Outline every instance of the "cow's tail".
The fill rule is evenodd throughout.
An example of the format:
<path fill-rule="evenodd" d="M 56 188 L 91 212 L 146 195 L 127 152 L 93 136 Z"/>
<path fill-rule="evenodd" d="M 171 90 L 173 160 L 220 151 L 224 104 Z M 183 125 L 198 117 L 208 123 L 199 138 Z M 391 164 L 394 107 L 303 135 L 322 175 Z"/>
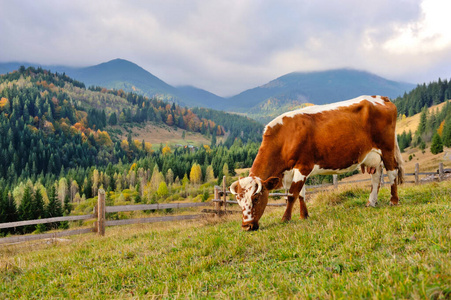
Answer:
<path fill-rule="evenodd" d="M 399 184 L 403 183 L 404 179 L 404 161 L 402 157 L 400 149 L 398 144 L 396 132 L 395 135 L 395 160 L 398 166 L 398 173 L 397 180 L 398 184 Z"/>

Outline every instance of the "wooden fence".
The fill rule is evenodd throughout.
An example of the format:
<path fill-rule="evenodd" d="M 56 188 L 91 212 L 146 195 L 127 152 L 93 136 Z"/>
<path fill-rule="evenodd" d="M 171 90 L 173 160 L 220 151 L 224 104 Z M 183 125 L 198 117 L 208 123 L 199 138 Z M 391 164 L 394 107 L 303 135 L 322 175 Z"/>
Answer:
<path fill-rule="evenodd" d="M 98 193 L 98 202 L 94 210 L 94 214 L 74 216 L 61 217 L 6 223 L 0 223 L 0 229 L 8 228 L 12 228 L 29 225 L 53 223 L 57 222 L 96 219 L 94 227 L 85 228 L 73 230 L 67 230 L 58 232 L 32 235 L 14 236 L 10 237 L 0 238 L 0 244 L 6 244 L 22 242 L 42 239 L 55 238 L 86 233 L 91 232 L 95 232 L 100 235 L 105 235 L 105 227 L 110 226 L 143 223 L 148 223 L 168 221 L 175 221 L 195 219 L 205 216 L 203 214 L 168 216 L 143 218 L 116 220 L 106 220 L 105 215 L 109 213 L 133 211 L 146 210 L 152 210 L 175 209 L 211 206 L 212 202 L 188 203 L 172 203 L 152 204 L 134 205 L 112 206 L 105 206 L 105 191 L 100 189 Z"/>
<path fill-rule="evenodd" d="M 200 218 L 206 214 L 180 215 L 143 218 L 116 220 L 106 220 L 105 215 L 108 213 L 150 210 L 175 209 L 202 207 L 214 205 L 214 209 L 204 209 L 203 212 L 210 213 L 214 213 L 219 216 L 233 212 L 227 210 L 227 204 L 237 204 L 237 201 L 227 200 L 227 195 L 230 194 L 226 185 L 226 181 L 224 176 L 222 187 L 215 186 L 214 191 L 214 199 L 210 202 L 182 203 L 172 203 L 150 204 L 134 205 L 112 206 L 105 206 L 105 191 L 100 189 L 98 193 L 98 201 L 93 214 L 51 218 L 5 223 L 0 223 L 0 229 L 11 228 L 30 225 L 53 223 L 65 221 L 74 221 L 96 219 L 94 227 L 84 228 L 57 232 L 32 235 L 15 236 L 3 238 L 0 238 L 0 244 L 6 244 L 50 238 L 57 238 L 66 236 L 75 235 L 91 232 L 95 232 L 100 235 L 105 235 L 105 227 L 109 226 L 124 225 L 129 224 L 187 220 Z M 451 173 L 451 169 L 444 169 L 441 162 L 437 172 L 419 172 L 419 164 L 416 164 L 414 173 L 408 173 L 404 176 L 414 176 L 414 181 L 405 181 L 405 183 L 421 184 L 420 175 L 437 175 L 439 182 L 445 178 L 445 173 Z M 333 183 L 327 184 L 306 186 L 307 193 L 313 193 L 331 187 L 336 188 L 340 185 L 345 184 L 351 184 L 371 181 L 371 179 L 348 181 L 339 182 L 337 176 L 333 175 Z M 270 197 L 288 197 L 289 193 L 270 193 Z M 268 203 L 268 206 L 285 206 L 287 203 Z M 385 175 L 382 178 L 382 184 L 384 183 L 383 179 Z"/>

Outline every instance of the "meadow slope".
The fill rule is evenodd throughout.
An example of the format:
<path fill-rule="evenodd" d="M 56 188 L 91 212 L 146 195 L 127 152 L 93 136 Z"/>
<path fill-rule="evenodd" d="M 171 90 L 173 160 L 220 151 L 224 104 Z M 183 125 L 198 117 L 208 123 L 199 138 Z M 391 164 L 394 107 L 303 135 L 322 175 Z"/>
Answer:
<path fill-rule="evenodd" d="M 337 192 L 317 194 L 308 200 L 309 220 L 298 220 L 299 213 L 297 208 L 294 221 L 280 224 L 283 208 L 269 208 L 261 220 L 261 230 L 249 233 L 241 231 L 238 214 L 222 220 L 210 219 L 180 223 L 146 224 L 108 228 L 104 238 L 89 234 L 55 242 L 12 245 L 0 248 L 0 299 L 59 298 L 105 299 L 114 298 L 312 298 L 359 298 L 390 299 L 413 298 L 449 299 L 451 295 L 451 181 L 400 188 L 401 205 L 393 207 L 388 206 L 389 191 L 387 187 L 382 188 L 378 208 L 364 208 L 369 193 L 368 189 L 341 189 Z"/>

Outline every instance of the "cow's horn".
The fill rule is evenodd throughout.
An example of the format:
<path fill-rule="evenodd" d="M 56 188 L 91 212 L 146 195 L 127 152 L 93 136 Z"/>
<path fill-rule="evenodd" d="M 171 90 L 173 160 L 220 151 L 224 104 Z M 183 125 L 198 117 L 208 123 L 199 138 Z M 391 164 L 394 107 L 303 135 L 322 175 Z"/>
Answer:
<path fill-rule="evenodd" d="M 262 184 L 260 179 L 258 178 L 254 179 L 256 180 L 258 186 L 256 191 L 255 194 L 261 193 L 260 192 L 262 188 Z"/>
<path fill-rule="evenodd" d="M 230 190 L 233 195 L 236 195 L 236 190 L 235 192 L 236 186 L 238 183 L 238 181 L 236 181 L 230 186 Z"/>

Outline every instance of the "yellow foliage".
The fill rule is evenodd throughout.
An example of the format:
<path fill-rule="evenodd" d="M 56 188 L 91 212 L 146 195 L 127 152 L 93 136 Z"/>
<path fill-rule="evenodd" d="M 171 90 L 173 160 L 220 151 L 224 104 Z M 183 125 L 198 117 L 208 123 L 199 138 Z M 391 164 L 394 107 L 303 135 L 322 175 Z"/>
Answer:
<path fill-rule="evenodd" d="M 112 147 L 113 145 L 113 143 L 108 133 L 109 132 L 97 130 L 96 134 L 95 135 L 95 139 L 97 143 L 108 147 Z"/>
<path fill-rule="evenodd" d="M 121 148 L 125 150 L 129 150 L 129 145 L 127 140 L 122 140 L 121 144 Z"/>
<path fill-rule="evenodd" d="M 9 103 L 8 99 L 3 97 L 2 97 L 0 101 L 0 109 L 4 110 L 2 109 L 7 106 Z"/>
<path fill-rule="evenodd" d="M 135 147 L 138 149 L 142 150 L 142 143 L 138 140 L 134 140 Z"/>
<path fill-rule="evenodd" d="M 211 152 L 211 148 L 207 145 L 203 145 L 203 146 L 207 153 L 210 153 Z"/>
<path fill-rule="evenodd" d="M 32 132 L 37 133 L 38 131 L 39 130 L 35 127 L 31 125 L 27 125 L 27 126 Z"/>
<path fill-rule="evenodd" d="M 194 184 L 200 184 L 202 180 L 202 173 L 200 165 L 196 163 L 194 163 L 191 169 L 190 174 L 190 181 Z"/>
<path fill-rule="evenodd" d="M 443 120 L 440 125 L 438 129 L 437 128 L 437 133 L 442 137 L 444 127 L 445 121 L 446 120 Z"/>
<path fill-rule="evenodd" d="M 145 142 L 145 150 L 147 153 L 151 153 L 153 152 L 152 148 L 152 144 L 148 142 Z"/>
<path fill-rule="evenodd" d="M 162 154 L 165 155 L 171 153 L 171 149 L 166 143 L 166 145 L 162 150 Z"/>
<path fill-rule="evenodd" d="M 135 170 L 137 168 L 137 164 L 135 163 L 134 162 L 130 168 L 130 172 Z"/>

